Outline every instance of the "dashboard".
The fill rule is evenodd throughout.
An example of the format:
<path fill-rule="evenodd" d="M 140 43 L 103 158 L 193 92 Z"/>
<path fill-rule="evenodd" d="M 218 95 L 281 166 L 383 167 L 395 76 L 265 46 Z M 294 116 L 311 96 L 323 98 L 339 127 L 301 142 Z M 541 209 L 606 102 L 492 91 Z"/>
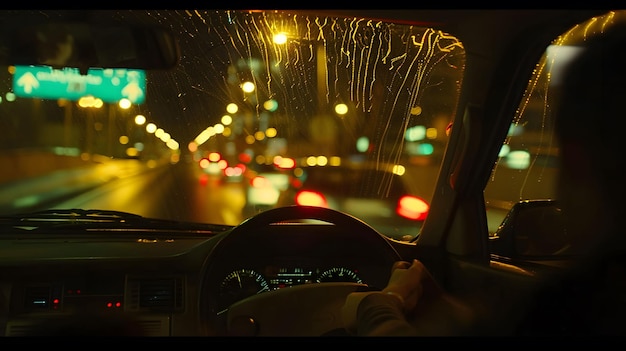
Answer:
<path fill-rule="evenodd" d="M 194 295 L 194 286 L 210 239 L 185 237 L 146 240 L 133 234 L 104 238 L 101 234 L 79 237 L 70 235 L 60 239 L 56 233 L 54 238 L 34 238 L 27 236 L 18 240 L 6 239 L 0 240 L 0 335 L 9 336 L 50 335 L 69 333 L 77 325 L 68 325 L 67 330 L 61 331 L 61 322 L 78 322 L 81 328 L 87 328 L 86 322 L 98 317 L 100 321 L 109 320 L 113 322 L 131 320 L 138 330 L 136 334 L 151 336 L 198 335 L 199 331 L 193 319 L 197 314 L 193 310 L 185 311 L 198 297 Z"/>
<path fill-rule="evenodd" d="M 63 236 L 60 232 L 51 237 L 0 239 L 0 334 L 7 336 L 23 336 L 58 333 L 60 323 L 81 315 L 91 320 L 131 320 L 138 335 L 149 336 L 197 336 L 228 335 L 233 314 L 242 314 L 265 326 L 272 325 L 268 318 L 288 314 L 294 319 L 305 320 L 316 306 L 328 302 L 320 300 L 326 293 L 318 291 L 306 293 L 308 297 L 289 296 L 308 287 L 322 287 L 345 283 L 377 289 L 385 287 L 394 261 L 400 259 L 397 249 L 390 240 L 366 227 L 340 225 L 294 223 L 290 224 L 252 225 L 244 224 L 211 236 L 150 231 L 126 233 L 93 233 Z M 256 299 L 271 308 L 267 311 L 243 303 Z M 350 291 L 342 288 L 331 304 L 335 305 Z M 87 323 L 79 319 L 67 329 L 85 328 Z"/>

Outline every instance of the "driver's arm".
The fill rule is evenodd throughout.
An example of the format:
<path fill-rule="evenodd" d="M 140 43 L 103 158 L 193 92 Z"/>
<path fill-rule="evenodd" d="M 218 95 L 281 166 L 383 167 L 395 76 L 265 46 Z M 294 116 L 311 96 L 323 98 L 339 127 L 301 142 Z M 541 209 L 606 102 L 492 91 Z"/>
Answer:
<path fill-rule="evenodd" d="M 350 332 L 357 335 L 377 335 L 382 336 L 457 335 L 466 334 L 472 329 L 472 325 L 475 321 L 475 312 L 468 306 L 455 298 L 440 287 L 423 264 L 416 259 L 412 263 L 401 261 L 394 263 L 391 276 L 387 285 L 382 291 L 355 292 L 348 295 L 342 310 L 342 316 L 345 328 Z"/>

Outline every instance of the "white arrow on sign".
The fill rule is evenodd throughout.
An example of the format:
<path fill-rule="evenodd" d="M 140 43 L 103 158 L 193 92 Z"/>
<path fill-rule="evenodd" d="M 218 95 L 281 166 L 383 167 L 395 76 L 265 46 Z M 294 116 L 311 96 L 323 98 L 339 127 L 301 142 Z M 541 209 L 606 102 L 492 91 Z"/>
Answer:
<path fill-rule="evenodd" d="M 34 87 L 35 89 L 39 87 L 39 82 L 35 76 L 30 72 L 27 72 L 18 79 L 17 82 L 18 86 L 22 86 L 24 89 L 25 93 L 30 94 L 32 91 Z"/>

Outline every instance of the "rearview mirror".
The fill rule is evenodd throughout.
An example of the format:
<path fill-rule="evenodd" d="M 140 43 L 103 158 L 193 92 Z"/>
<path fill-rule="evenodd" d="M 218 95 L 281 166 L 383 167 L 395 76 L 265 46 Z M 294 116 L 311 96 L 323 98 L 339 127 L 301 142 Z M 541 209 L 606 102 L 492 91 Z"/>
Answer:
<path fill-rule="evenodd" d="M 89 68 L 122 68 L 152 70 L 170 69 L 178 63 L 180 55 L 178 45 L 173 33 L 161 27 L 130 25 L 116 22 L 92 24 L 78 21 L 62 21 L 58 20 L 34 24 L 13 25 L 16 27 L 4 28 L 0 38 L 0 65 L 44 65 L 59 68 L 65 67 L 78 68 L 84 73 Z"/>

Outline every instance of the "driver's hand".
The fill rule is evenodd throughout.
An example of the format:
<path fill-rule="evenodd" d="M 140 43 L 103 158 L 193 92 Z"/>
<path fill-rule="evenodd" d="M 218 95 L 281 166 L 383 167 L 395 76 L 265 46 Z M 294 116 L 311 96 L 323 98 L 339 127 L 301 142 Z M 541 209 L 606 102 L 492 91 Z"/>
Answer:
<path fill-rule="evenodd" d="M 411 262 L 401 261 L 394 263 L 389 281 L 387 285 L 382 291 L 385 293 L 393 295 L 397 297 L 403 302 L 405 312 L 410 312 L 414 310 L 420 300 L 424 295 L 428 297 L 436 297 L 442 294 L 442 290 L 424 265 L 419 260 L 415 259 Z"/>

